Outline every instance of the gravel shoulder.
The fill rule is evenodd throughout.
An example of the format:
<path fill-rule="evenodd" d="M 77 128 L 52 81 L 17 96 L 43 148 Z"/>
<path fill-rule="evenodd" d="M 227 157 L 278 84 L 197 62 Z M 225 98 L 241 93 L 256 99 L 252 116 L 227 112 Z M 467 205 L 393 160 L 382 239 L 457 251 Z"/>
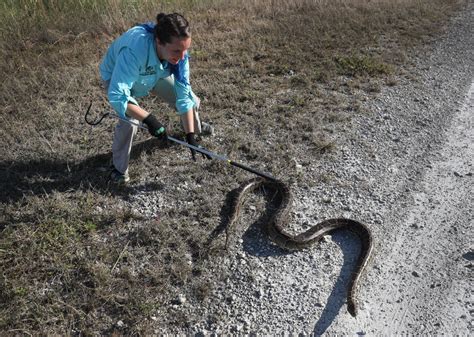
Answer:
<path fill-rule="evenodd" d="M 222 274 L 222 282 L 216 285 L 205 302 L 198 307 L 193 303 L 181 303 L 180 312 L 206 318 L 185 332 L 202 334 L 215 333 L 246 333 L 269 334 L 279 333 L 328 334 L 453 334 L 466 335 L 472 332 L 472 295 L 469 291 L 474 251 L 472 245 L 474 146 L 473 120 L 474 112 L 474 6 L 472 2 L 451 23 L 446 32 L 429 47 L 420 51 L 415 60 L 411 76 L 400 77 L 396 86 L 383 89 L 377 97 L 368 99 L 364 107 L 368 114 L 355 117 L 336 141 L 338 150 L 331 154 L 332 158 L 311 167 L 302 167 L 303 173 L 310 176 L 315 172 L 325 172 L 331 179 L 331 183 L 303 189 L 293 185 L 294 200 L 292 218 L 296 230 L 307 228 L 325 218 L 342 216 L 359 220 L 367 224 L 373 232 L 375 243 L 374 254 L 359 291 L 360 312 L 357 318 L 352 318 L 345 309 L 346 287 L 359 247 L 350 233 L 338 232 L 327 238 L 313 249 L 287 254 L 271 244 L 254 224 L 243 233 L 237 234 L 231 254 L 221 257 L 207 268 L 209 273 Z M 250 207 L 243 216 L 242 223 L 251 223 L 256 211 Z"/>
<path fill-rule="evenodd" d="M 386 122 L 386 128 L 379 128 L 379 132 L 391 130 L 386 137 L 376 136 L 379 152 L 384 151 L 385 173 L 371 172 L 370 176 L 380 176 L 377 194 L 385 196 L 381 224 L 372 227 L 378 241 L 373 267 L 368 274 L 365 292 L 360 296 L 366 300 L 366 311 L 355 321 L 344 317 L 330 328 L 327 332 L 347 332 L 357 328 L 372 334 L 444 334 L 467 335 L 472 333 L 472 295 L 470 291 L 473 249 L 472 244 L 473 202 L 474 138 L 473 125 L 474 119 L 473 34 L 474 30 L 473 9 L 472 3 L 463 14 L 455 20 L 449 32 L 437 43 L 429 54 L 420 56 L 416 67 L 422 78 L 418 84 L 408 83 L 383 93 L 374 105 Z M 395 144 L 390 147 L 390 137 Z"/>
<path fill-rule="evenodd" d="M 430 152 L 420 180 L 408 191 L 410 199 L 394 203 L 395 207 L 388 215 L 383 243 L 385 247 L 380 247 L 374 270 L 369 275 L 370 280 L 367 291 L 366 317 L 361 317 L 366 331 L 374 333 L 444 334 L 467 335 L 472 331 L 470 314 L 473 308 L 470 299 L 470 283 L 472 267 L 472 235 L 471 231 L 473 218 L 472 203 L 474 156 L 473 110 L 474 106 L 474 85 L 470 86 L 464 106 L 457 110 L 443 137 L 444 143 L 441 148 Z"/>

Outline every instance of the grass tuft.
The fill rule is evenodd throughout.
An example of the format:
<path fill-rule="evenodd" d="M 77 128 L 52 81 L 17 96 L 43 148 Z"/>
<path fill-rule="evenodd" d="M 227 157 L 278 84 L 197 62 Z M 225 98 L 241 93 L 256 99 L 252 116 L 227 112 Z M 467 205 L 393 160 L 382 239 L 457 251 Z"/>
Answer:
<path fill-rule="evenodd" d="M 350 76 L 367 76 L 389 75 L 393 73 L 393 67 L 386 63 L 367 56 L 335 56 L 335 61 L 337 68 L 339 74 Z"/>

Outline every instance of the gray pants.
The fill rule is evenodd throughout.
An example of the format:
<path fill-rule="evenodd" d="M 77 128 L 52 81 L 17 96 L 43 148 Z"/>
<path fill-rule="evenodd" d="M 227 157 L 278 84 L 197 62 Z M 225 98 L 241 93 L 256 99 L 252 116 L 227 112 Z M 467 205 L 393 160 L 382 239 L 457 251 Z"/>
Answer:
<path fill-rule="evenodd" d="M 129 162 L 133 139 L 137 132 L 137 126 L 133 126 L 121 120 L 116 125 L 112 147 L 113 159 L 113 164 L 116 169 L 123 174 L 128 173 Z M 174 80 L 173 76 L 171 76 L 159 80 L 151 92 L 161 98 L 173 108 L 175 108 L 176 96 L 174 86 Z M 197 103 L 194 109 L 195 131 L 197 134 L 201 133 L 201 124 L 198 111 L 200 102 L 199 98 L 193 93 L 192 94 Z M 109 82 L 104 82 L 104 86 L 107 92 L 108 90 Z M 130 118 L 130 121 L 138 124 L 137 120 Z"/>

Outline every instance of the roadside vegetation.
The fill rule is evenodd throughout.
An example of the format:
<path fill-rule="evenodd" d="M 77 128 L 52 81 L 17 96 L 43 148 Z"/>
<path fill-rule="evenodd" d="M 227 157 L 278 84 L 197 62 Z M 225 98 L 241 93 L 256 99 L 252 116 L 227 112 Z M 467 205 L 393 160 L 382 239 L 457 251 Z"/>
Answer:
<path fill-rule="evenodd" d="M 114 121 L 106 120 L 96 128 L 85 124 L 83 116 L 88 104 L 93 101 L 92 112 L 96 117 L 110 109 L 101 90 L 97 67 L 110 42 L 136 22 L 153 21 L 158 12 L 181 11 L 193 26 L 192 67 L 192 86 L 203 102 L 202 117 L 216 127 L 216 135 L 201 142 L 209 149 L 264 171 L 302 188 L 318 184 L 331 184 L 332 178 L 323 172 L 307 174 L 305 170 L 321 160 L 331 160 L 331 155 L 346 141 L 352 117 L 358 114 L 373 114 L 364 109 L 364 103 L 387 86 L 397 85 L 400 78 L 417 79 L 410 67 L 411 59 L 440 33 L 452 14 L 464 6 L 462 0 L 295 0 L 208 1 L 92 0 L 5 0 L 0 3 L 0 69 L 3 76 L 0 86 L 0 135 L 0 332 L 26 334 L 87 334 L 102 333 L 148 334 L 170 326 L 185 328 L 200 318 L 200 306 L 226 271 L 210 273 L 213 251 L 207 249 L 226 220 L 226 203 L 230 191 L 251 176 L 247 173 L 214 161 L 191 163 L 188 151 L 178 146 L 160 144 L 143 132 L 138 135 L 132 156 L 130 186 L 118 189 L 108 184 L 104 168 L 108 166 Z M 154 98 L 147 98 L 141 104 L 167 124 L 171 133 L 183 137 L 174 112 Z M 195 316 L 184 316 L 180 310 L 178 294 L 183 294 L 196 308 Z"/>

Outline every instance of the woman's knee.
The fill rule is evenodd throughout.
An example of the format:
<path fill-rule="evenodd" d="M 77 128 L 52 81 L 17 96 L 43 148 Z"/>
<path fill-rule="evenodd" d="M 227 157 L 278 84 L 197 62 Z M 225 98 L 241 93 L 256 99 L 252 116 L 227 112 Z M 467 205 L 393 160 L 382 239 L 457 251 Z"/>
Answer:
<path fill-rule="evenodd" d="M 159 97 L 167 103 L 172 107 L 176 106 L 175 105 L 176 99 L 176 95 L 174 87 L 174 80 L 173 76 L 168 76 L 170 77 L 163 78 L 159 80 L 158 81 L 152 91 L 153 94 Z"/>

